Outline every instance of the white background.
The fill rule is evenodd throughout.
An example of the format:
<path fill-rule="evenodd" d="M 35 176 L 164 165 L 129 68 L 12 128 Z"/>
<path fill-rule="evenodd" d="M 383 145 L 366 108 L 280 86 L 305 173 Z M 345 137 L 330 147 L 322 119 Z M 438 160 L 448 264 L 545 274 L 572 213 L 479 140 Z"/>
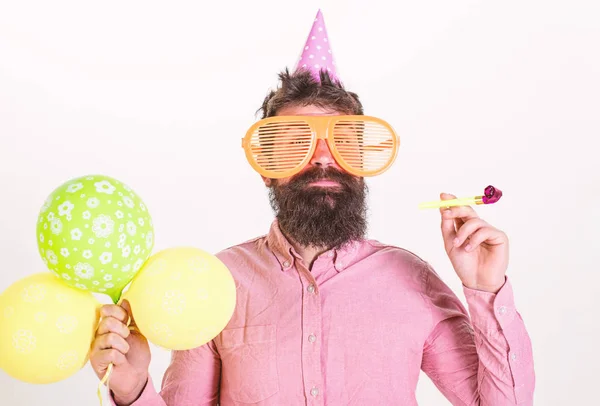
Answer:
<path fill-rule="evenodd" d="M 277 71 L 295 65 L 318 8 L 323 10 L 332 48 L 346 86 L 360 95 L 368 113 L 388 120 L 400 134 L 402 143 L 396 164 L 384 175 L 369 180 L 370 237 L 410 249 L 430 262 L 463 301 L 459 282 L 443 250 L 437 211 L 417 211 L 419 201 L 436 199 L 442 190 L 466 197 L 478 194 L 490 183 L 503 190 L 504 198 L 494 206 L 477 208 L 482 217 L 508 233 L 511 245 L 509 274 L 515 290 L 515 299 L 533 341 L 537 379 L 535 405 L 594 405 L 600 373 L 598 306 L 600 165 L 598 161 L 600 94 L 600 14 L 597 2 L 569 1 L 294 1 L 270 0 L 206 2 L 104 1 L 0 1 L 0 291 L 27 275 L 45 270 L 36 248 L 35 223 L 40 205 L 54 188 L 73 177 L 99 172 L 120 179 L 141 195 L 155 220 L 156 249 L 189 244 L 214 252 L 267 232 L 272 218 L 265 188 L 245 160 L 240 141 L 269 88 L 275 85 Z M 50 386 L 32 386 L 13 380 L 0 370 L 0 405 L 96 405 L 96 380 L 89 365 L 72 378 Z M 417 394 L 420 405 L 449 405 L 423 374 Z M 158 383 L 169 361 L 169 353 L 155 349 L 150 372 Z"/>

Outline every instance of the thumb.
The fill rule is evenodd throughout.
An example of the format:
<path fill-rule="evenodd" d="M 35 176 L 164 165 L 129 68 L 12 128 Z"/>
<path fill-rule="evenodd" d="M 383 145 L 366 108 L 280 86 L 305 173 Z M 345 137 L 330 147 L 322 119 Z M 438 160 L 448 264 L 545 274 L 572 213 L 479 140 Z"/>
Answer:
<path fill-rule="evenodd" d="M 441 220 L 441 229 L 445 247 L 446 251 L 449 252 L 453 247 L 453 242 L 456 237 L 456 232 L 455 223 L 454 219 L 450 218 L 445 218 L 443 214 L 446 209 L 445 207 L 440 208 Z M 440 193 L 440 200 L 448 200 L 457 198 L 453 195 L 445 193 Z"/>

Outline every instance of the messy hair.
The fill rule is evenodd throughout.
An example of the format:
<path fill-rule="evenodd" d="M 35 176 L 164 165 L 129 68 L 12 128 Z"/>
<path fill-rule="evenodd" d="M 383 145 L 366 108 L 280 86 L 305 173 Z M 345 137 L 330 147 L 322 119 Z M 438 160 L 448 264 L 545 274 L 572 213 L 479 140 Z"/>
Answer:
<path fill-rule="evenodd" d="M 345 89 L 341 82 L 334 79 L 324 69 L 320 73 L 320 82 L 316 80 L 308 70 L 300 69 L 291 74 L 287 69 L 279 74 L 280 85 L 275 91 L 271 90 L 265 98 L 257 113 L 262 111 L 262 119 L 277 115 L 278 111 L 285 107 L 294 106 L 316 105 L 322 108 L 334 110 L 344 114 L 355 115 L 363 115 L 363 108 L 358 95 Z"/>

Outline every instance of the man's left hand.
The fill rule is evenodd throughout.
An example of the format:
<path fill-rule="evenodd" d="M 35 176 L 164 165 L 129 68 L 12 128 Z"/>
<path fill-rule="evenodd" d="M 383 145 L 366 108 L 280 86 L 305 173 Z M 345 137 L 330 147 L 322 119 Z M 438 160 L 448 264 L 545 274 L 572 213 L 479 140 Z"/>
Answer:
<path fill-rule="evenodd" d="M 499 291 L 505 281 L 505 275 L 508 265 L 509 250 L 508 245 L 508 239 L 505 233 L 493 227 L 479 217 L 473 208 L 469 206 L 457 206 L 449 208 L 441 208 L 441 228 L 446 252 L 456 272 L 464 285 L 468 288 L 495 293 Z M 439 197 L 443 200 L 456 199 L 454 195 L 442 193 Z"/>

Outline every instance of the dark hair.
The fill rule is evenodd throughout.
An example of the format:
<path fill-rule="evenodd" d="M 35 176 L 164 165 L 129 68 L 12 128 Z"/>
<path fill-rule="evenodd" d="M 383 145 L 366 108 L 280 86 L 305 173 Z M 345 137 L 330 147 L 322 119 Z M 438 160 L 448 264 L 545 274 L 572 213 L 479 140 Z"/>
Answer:
<path fill-rule="evenodd" d="M 299 69 L 291 75 L 287 69 L 278 75 L 281 83 L 276 91 L 271 90 L 265 98 L 261 107 L 257 112 L 262 111 L 262 119 L 275 116 L 280 109 L 289 106 L 300 106 L 313 105 L 351 115 L 363 115 L 363 108 L 357 94 L 346 90 L 340 82 L 331 78 L 327 71 L 321 70 L 319 83 L 307 69 Z"/>

